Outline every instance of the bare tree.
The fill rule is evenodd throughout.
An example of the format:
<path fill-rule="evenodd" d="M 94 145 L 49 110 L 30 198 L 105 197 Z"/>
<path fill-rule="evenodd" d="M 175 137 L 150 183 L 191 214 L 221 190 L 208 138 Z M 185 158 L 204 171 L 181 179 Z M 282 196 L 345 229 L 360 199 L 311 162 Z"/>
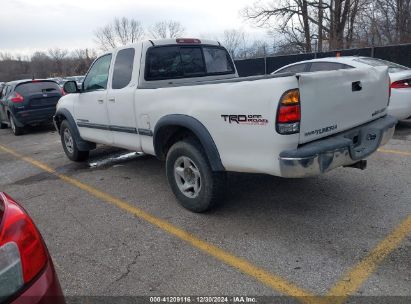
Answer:
<path fill-rule="evenodd" d="M 97 56 L 94 50 L 84 49 L 77 49 L 73 51 L 72 50 L 70 57 L 72 61 L 72 70 L 71 72 L 67 71 L 67 74 L 71 74 L 73 73 L 77 75 L 85 74 L 85 73 L 91 64 L 92 62 Z"/>
<path fill-rule="evenodd" d="M 52 60 L 45 52 L 36 52 L 32 55 L 31 60 L 31 74 L 33 78 L 44 78 L 49 77 L 53 74 L 54 66 Z"/>
<path fill-rule="evenodd" d="M 378 46 L 390 44 L 405 43 L 411 42 L 411 0 L 364 0 L 358 8 L 358 17 L 353 23 L 350 19 L 349 29 L 347 33 L 347 39 L 352 39 L 352 45 L 358 47 L 371 46 Z"/>
<path fill-rule="evenodd" d="M 254 22 L 257 26 L 264 27 L 270 30 L 271 33 L 276 32 L 284 36 L 287 44 L 295 44 L 295 46 L 305 51 L 311 51 L 311 34 L 310 23 L 315 20 L 310 12 L 307 0 L 280 0 L 268 3 L 260 2 L 256 2 L 253 6 L 245 8 L 242 13 L 245 18 Z"/>
<path fill-rule="evenodd" d="M 319 0 L 318 5 L 318 23 L 317 42 L 317 47 L 316 51 L 321 52 L 322 52 L 323 46 L 323 21 L 324 13 L 323 0 Z"/>
<path fill-rule="evenodd" d="M 115 40 L 113 26 L 111 25 L 107 25 L 103 27 L 102 27 L 95 31 L 94 36 L 95 34 L 95 41 L 100 49 L 104 51 L 114 48 L 117 46 Z"/>
<path fill-rule="evenodd" d="M 144 37 L 145 33 L 144 29 L 141 22 L 137 20 L 130 18 L 123 17 L 121 18 L 115 18 L 112 23 L 106 25 L 102 27 L 97 29 L 94 33 L 95 41 L 100 49 L 104 51 L 123 45 L 134 43 L 140 40 Z"/>
<path fill-rule="evenodd" d="M 372 18 L 373 25 L 377 27 L 380 43 L 386 41 L 389 43 L 402 43 L 411 42 L 411 0 L 375 0 L 371 5 L 374 11 Z"/>
<path fill-rule="evenodd" d="M 312 39 L 318 40 L 318 48 L 322 50 L 326 40 L 330 49 L 340 49 L 347 46 L 351 40 L 346 39 L 347 28 L 354 25 L 357 18 L 360 6 L 368 0 L 280 0 L 268 3 L 260 2 L 256 2 L 253 6 L 245 8 L 242 13 L 245 18 L 252 21 L 258 26 L 267 28 L 282 35 L 287 45 L 293 45 L 303 51 L 310 52 L 312 49 Z M 352 33 L 355 29 L 351 28 Z"/>
<path fill-rule="evenodd" d="M 58 48 L 53 48 L 55 49 L 50 49 L 48 50 L 48 54 L 52 59 L 56 61 L 60 61 L 64 59 L 68 54 L 68 52 L 69 51 Z"/>
<path fill-rule="evenodd" d="M 265 57 L 269 55 L 272 51 L 267 41 L 261 40 L 255 40 L 248 46 L 247 51 L 247 58 L 254 58 Z"/>
<path fill-rule="evenodd" d="M 48 54 L 51 59 L 52 60 L 58 74 L 62 74 L 63 72 L 63 59 L 68 55 L 68 51 L 67 50 L 63 50 L 59 48 L 53 48 L 55 49 L 50 49 L 48 50 Z"/>
<path fill-rule="evenodd" d="M 9 61 L 14 59 L 12 55 L 10 53 L 4 52 L 0 52 L 0 60 L 3 61 Z"/>
<path fill-rule="evenodd" d="M 232 30 L 225 30 L 223 34 L 222 41 L 221 41 L 223 45 L 227 50 L 233 58 L 238 59 L 246 57 L 245 51 L 247 42 L 246 34 L 244 31 L 235 29 L 230 29 Z"/>
<path fill-rule="evenodd" d="M 149 31 L 151 35 L 154 39 L 176 38 L 178 38 L 185 34 L 185 29 L 180 22 L 171 20 L 167 21 L 161 21 L 156 23 L 152 26 L 151 27 Z"/>
<path fill-rule="evenodd" d="M 97 56 L 96 51 L 92 49 L 78 49 L 69 53 L 68 50 L 54 48 L 47 51 L 37 51 L 30 57 L 17 54 L 12 55 L 8 53 L 4 53 L 0 52 L 0 81 L 10 81 L 20 79 L 33 78 L 63 77 L 77 75 L 84 75 L 87 71 L 91 63 Z"/>

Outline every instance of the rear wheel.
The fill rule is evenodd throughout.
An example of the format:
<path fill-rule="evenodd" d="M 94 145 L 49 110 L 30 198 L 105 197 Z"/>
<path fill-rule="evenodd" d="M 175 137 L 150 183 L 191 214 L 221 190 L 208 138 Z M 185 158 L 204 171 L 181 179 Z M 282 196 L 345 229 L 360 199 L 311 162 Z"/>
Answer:
<path fill-rule="evenodd" d="M 187 139 L 183 141 L 175 143 L 170 149 L 167 155 L 166 164 L 166 169 L 168 181 L 170 186 L 181 205 L 187 209 L 194 212 L 204 212 L 216 205 L 223 196 L 226 184 L 226 176 L 225 172 L 213 172 L 209 164 L 201 145 L 197 140 L 191 139 Z"/>
<path fill-rule="evenodd" d="M 22 127 L 18 127 L 16 124 L 15 119 L 11 113 L 9 117 L 10 121 L 10 124 L 13 134 L 16 136 L 22 135 L 24 131 L 24 128 Z"/>
<path fill-rule="evenodd" d="M 70 160 L 78 162 L 83 161 L 87 159 L 89 155 L 89 151 L 82 151 L 78 150 L 76 140 L 75 142 L 75 137 L 72 135 L 73 133 L 68 122 L 65 119 L 61 124 L 60 130 L 61 140 L 65 153 Z"/>
<path fill-rule="evenodd" d="M 0 129 L 6 129 L 8 126 L 8 124 L 0 122 Z"/>

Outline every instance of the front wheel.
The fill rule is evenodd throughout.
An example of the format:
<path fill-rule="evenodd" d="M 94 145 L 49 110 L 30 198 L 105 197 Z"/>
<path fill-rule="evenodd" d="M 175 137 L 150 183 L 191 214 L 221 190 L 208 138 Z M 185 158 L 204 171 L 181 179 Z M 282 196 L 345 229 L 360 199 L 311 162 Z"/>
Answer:
<path fill-rule="evenodd" d="M 167 155 L 166 166 L 167 177 L 171 188 L 181 205 L 187 209 L 194 212 L 204 212 L 212 208 L 223 196 L 226 184 L 226 176 L 225 172 L 213 172 L 210 166 L 200 143 L 193 139 L 187 139 L 183 141 L 175 143 L 170 149 Z"/>
<path fill-rule="evenodd" d="M 87 159 L 89 155 L 89 151 L 82 151 L 78 150 L 76 141 L 72 134 L 73 134 L 72 130 L 70 128 L 69 123 L 65 120 L 64 120 L 61 125 L 60 130 L 61 140 L 63 147 L 65 153 L 70 160 L 78 162 L 83 161 Z"/>

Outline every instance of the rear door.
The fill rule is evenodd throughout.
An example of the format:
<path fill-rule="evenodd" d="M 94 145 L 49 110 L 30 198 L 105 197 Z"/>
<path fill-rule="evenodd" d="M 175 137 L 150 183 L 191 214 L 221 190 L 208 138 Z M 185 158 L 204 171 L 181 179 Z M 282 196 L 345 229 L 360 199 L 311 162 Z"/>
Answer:
<path fill-rule="evenodd" d="M 389 78 L 387 68 L 376 67 L 372 68 L 340 69 L 342 70 L 311 73 L 302 73 L 298 75 L 301 100 L 301 116 L 300 143 L 305 143 L 346 130 L 350 129 L 378 118 L 385 115 L 389 99 Z"/>
<path fill-rule="evenodd" d="M 134 47 L 119 50 L 116 54 L 114 62 L 113 70 L 107 96 L 107 104 L 110 126 L 112 132 L 114 145 L 130 149 L 140 150 L 141 146 L 137 128 L 136 113 L 135 108 L 134 97 L 137 86 L 136 79 L 138 79 L 138 63 L 140 56 L 138 56 L 137 51 Z"/>

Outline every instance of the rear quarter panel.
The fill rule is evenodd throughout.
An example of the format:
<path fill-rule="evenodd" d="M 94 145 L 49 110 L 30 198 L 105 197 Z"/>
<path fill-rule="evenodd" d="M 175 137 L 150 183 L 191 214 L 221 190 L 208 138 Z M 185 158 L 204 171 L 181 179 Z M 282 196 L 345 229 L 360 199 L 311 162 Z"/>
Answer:
<path fill-rule="evenodd" d="M 284 77 L 282 78 L 266 79 L 255 81 L 246 81 L 231 83 L 208 84 L 191 86 L 185 86 L 151 89 L 138 89 L 135 96 L 136 108 L 139 128 L 147 128 L 148 123 L 152 131 L 160 118 L 170 114 L 182 114 L 190 116 L 201 122 L 210 133 L 218 149 L 222 163 L 227 171 L 265 173 L 279 175 L 278 156 L 281 151 L 297 147 L 299 135 L 279 135 L 275 130 L 275 121 L 278 102 L 285 91 L 298 87 L 297 77 Z M 259 124 L 230 122 L 228 118 L 224 119 L 223 115 L 259 115 L 268 122 Z M 142 135 L 142 148 L 145 153 L 154 154 L 152 138 Z"/>

